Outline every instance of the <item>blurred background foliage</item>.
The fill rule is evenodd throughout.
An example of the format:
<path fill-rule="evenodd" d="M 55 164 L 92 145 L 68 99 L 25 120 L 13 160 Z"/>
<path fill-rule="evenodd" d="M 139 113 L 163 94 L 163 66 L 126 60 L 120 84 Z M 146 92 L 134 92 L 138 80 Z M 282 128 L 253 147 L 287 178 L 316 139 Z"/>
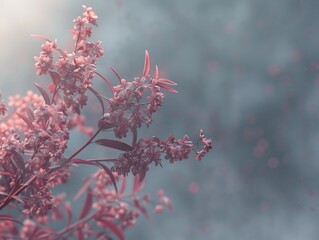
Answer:
<path fill-rule="evenodd" d="M 141 74 L 145 49 L 149 50 L 153 64 L 158 64 L 162 76 L 178 83 L 179 94 L 167 94 L 166 103 L 160 113 L 156 115 L 152 128 L 142 130 L 146 136 L 158 135 L 163 138 L 172 133 L 181 138 L 185 132 L 195 140 L 199 132 L 202 127 L 208 136 L 213 138 L 214 149 L 201 163 L 191 160 L 173 165 L 165 163 L 163 169 L 154 168 L 148 173 L 146 190 L 155 194 L 158 187 L 162 187 L 173 202 L 174 211 L 153 217 L 151 221 L 141 218 L 137 226 L 127 232 L 128 239 L 219 239 L 287 239 L 291 240 L 318 239 L 319 201 L 318 175 L 319 171 L 319 130 L 317 126 L 319 115 L 319 49 L 319 0 L 240 0 L 121 0 L 95 1 L 57 0 L 53 1 L 33 0 L 24 1 L 10 0 L 0 0 L 0 88 L 4 99 L 13 94 L 24 94 L 27 89 L 34 89 L 31 82 L 36 81 L 45 85 L 49 80 L 35 75 L 33 56 L 38 54 L 41 41 L 29 36 L 34 33 L 57 39 L 61 47 L 70 48 L 72 20 L 82 12 L 81 3 L 93 7 L 99 17 L 99 26 L 92 39 L 102 39 L 105 55 L 99 66 L 100 72 L 117 81 L 107 66 L 112 64 L 127 81 Z M 87 108 L 90 124 L 94 125 L 98 116 L 92 113 L 92 108 Z M 69 152 L 79 145 L 82 139 L 75 134 Z M 94 85 L 107 93 L 106 86 L 97 78 Z M 84 175 L 75 175 L 69 187 L 82 180 Z M 188 189 L 195 184 L 198 188 L 195 194 Z"/>

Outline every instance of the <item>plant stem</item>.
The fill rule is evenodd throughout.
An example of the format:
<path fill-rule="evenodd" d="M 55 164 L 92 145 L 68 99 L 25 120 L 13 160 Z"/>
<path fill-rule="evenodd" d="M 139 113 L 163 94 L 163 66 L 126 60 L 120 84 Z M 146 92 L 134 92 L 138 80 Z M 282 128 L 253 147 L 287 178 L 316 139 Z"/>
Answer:
<path fill-rule="evenodd" d="M 9 197 L 6 200 L 0 204 L 0 210 L 1 210 L 8 204 L 13 200 L 12 196 L 15 196 L 19 194 L 26 188 L 36 180 L 36 175 L 34 175 L 25 183 L 16 191 Z M 86 147 L 91 143 L 93 139 L 97 136 L 102 129 L 103 128 L 99 128 L 85 144 L 73 153 L 64 164 L 68 163 L 71 160 L 78 154 Z M 33 158 L 35 154 L 31 157 Z"/>
<path fill-rule="evenodd" d="M 80 225 L 85 223 L 85 222 L 89 221 L 94 217 L 95 213 L 92 214 L 78 221 L 73 224 L 66 227 L 58 232 L 57 233 L 57 237 L 53 240 L 57 240 L 60 239 L 61 235 L 62 235 L 67 232 L 73 229 L 80 227 Z"/>
<path fill-rule="evenodd" d="M 86 147 L 90 144 L 95 137 L 99 134 L 102 129 L 103 128 L 99 128 L 86 143 L 72 154 L 68 159 L 69 160 L 71 160 L 77 155 Z"/>

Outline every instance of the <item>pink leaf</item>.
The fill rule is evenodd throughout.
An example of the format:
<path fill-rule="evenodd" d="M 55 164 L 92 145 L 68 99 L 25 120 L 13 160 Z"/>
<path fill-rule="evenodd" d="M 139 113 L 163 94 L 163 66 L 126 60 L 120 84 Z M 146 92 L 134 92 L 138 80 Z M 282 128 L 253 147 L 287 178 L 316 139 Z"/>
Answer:
<path fill-rule="evenodd" d="M 104 116 L 100 118 L 98 122 L 98 127 L 103 130 L 106 130 L 112 128 L 116 126 L 116 124 L 108 122 L 108 120 L 109 118 Z"/>
<path fill-rule="evenodd" d="M 158 82 L 169 85 L 176 85 L 178 84 L 170 80 L 161 78 L 157 80 L 159 81 L 156 82 Z"/>
<path fill-rule="evenodd" d="M 12 150 L 11 151 L 12 156 L 11 157 L 12 161 L 17 169 L 18 170 L 22 171 L 22 174 L 25 170 L 25 164 L 22 154 L 17 152 L 18 151 Z"/>
<path fill-rule="evenodd" d="M 57 86 L 58 86 L 60 82 L 60 77 L 58 73 L 56 72 L 49 71 L 50 76 L 51 76 L 52 81 L 56 87 Z"/>
<path fill-rule="evenodd" d="M 16 176 L 15 175 L 9 172 L 6 172 L 0 171 L 0 175 L 12 177 Z"/>
<path fill-rule="evenodd" d="M 109 80 L 101 74 L 95 71 L 96 74 L 104 80 L 114 95 L 114 90 L 113 86 Z"/>
<path fill-rule="evenodd" d="M 31 107 L 27 107 L 26 111 L 27 109 L 27 113 L 28 117 L 32 122 L 34 119 L 34 115 L 31 109 L 29 108 Z"/>
<path fill-rule="evenodd" d="M 52 41 L 45 37 L 41 35 L 33 34 L 30 35 L 33 37 L 35 37 L 45 41 L 52 42 Z"/>
<path fill-rule="evenodd" d="M 139 174 L 135 175 L 134 179 L 133 186 L 132 194 L 134 194 L 141 190 L 144 186 L 144 182 L 142 181 L 141 180 L 139 175 L 137 175 Z"/>
<path fill-rule="evenodd" d="M 79 228 L 78 231 L 78 240 L 84 240 L 83 232 L 81 228 Z"/>
<path fill-rule="evenodd" d="M 50 99 L 48 94 L 47 93 L 39 84 L 35 83 L 34 84 L 38 89 L 41 93 L 46 104 L 49 105 L 50 105 Z"/>
<path fill-rule="evenodd" d="M 178 91 L 172 88 L 167 86 L 164 84 L 157 82 L 156 85 L 166 90 L 174 93 L 178 93 Z"/>
<path fill-rule="evenodd" d="M 126 188 L 126 178 L 123 178 L 121 186 L 119 193 L 121 196 L 123 194 Z"/>
<path fill-rule="evenodd" d="M 45 227 L 44 229 L 38 230 L 36 231 L 36 235 L 33 235 L 33 238 L 39 240 L 44 240 L 53 238 L 54 234 L 53 232 L 48 232 L 53 230 L 49 229 L 49 228 L 46 229 Z"/>
<path fill-rule="evenodd" d="M 150 59 L 148 51 L 146 49 L 145 54 L 144 67 L 143 72 L 143 76 L 145 77 L 149 74 L 150 68 Z"/>
<path fill-rule="evenodd" d="M 16 113 L 19 117 L 23 119 L 31 129 L 34 129 L 34 127 L 32 123 L 29 118 L 28 118 L 24 115 L 21 113 Z"/>
<path fill-rule="evenodd" d="M 129 151 L 133 150 L 133 147 L 123 142 L 115 140 L 105 139 L 98 139 L 100 140 L 96 140 L 95 143 L 103 146 L 108 147 L 119 150 L 124 151 Z"/>
<path fill-rule="evenodd" d="M 83 219 L 90 211 L 92 206 L 93 200 L 93 194 L 90 188 L 88 188 L 86 200 L 85 201 L 81 212 L 80 215 L 79 219 Z"/>
<path fill-rule="evenodd" d="M 91 183 L 92 179 L 92 177 L 91 176 L 87 176 L 82 183 L 82 185 L 78 192 L 77 193 L 73 198 L 74 201 L 78 199 L 89 187 Z M 74 160 L 76 160 L 75 158 Z M 85 161 L 84 159 L 83 161 Z"/>
<path fill-rule="evenodd" d="M 73 105 L 73 107 L 72 105 L 73 109 L 75 112 L 76 113 L 79 115 L 81 114 L 80 109 L 78 105 Z"/>
<path fill-rule="evenodd" d="M 77 158 L 73 158 L 75 159 L 72 159 L 72 163 L 77 163 L 82 164 L 83 163 L 84 164 L 88 163 L 87 160 Z M 75 199 L 74 199 L 72 200 L 77 200 Z"/>
<path fill-rule="evenodd" d="M 70 204 L 70 202 L 66 202 L 64 205 L 64 206 L 66 210 L 68 215 L 67 226 L 69 226 L 71 224 L 72 220 L 72 210 Z"/>
<path fill-rule="evenodd" d="M 120 85 L 121 83 L 121 81 L 122 79 L 118 72 L 111 66 L 110 67 L 113 72 L 117 77 L 118 78 Z"/>
<path fill-rule="evenodd" d="M 141 205 L 139 201 L 136 199 L 134 199 L 134 203 L 135 207 L 139 209 L 145 217 L 149 220 L 150 218 L 147 211 L 145 207 Z"/>
<path fill-rule="evenodd" d="M 91 87 L 88 87 L 88 88 L 97 98 L 101 106 L 103 114 L 104 116 L 105 109 L 103 101 L 101 96 L 96 90 Z"/>
<path fill-rule="evenodd" d="M 133 137 L 132 144 L 135 144 L 137 141 L 137 129 L 135 126 L 132 130 Z"/>
<path fill-rule="evenodd" d="M 157 65 L 156 64 L 155 73 L 155 80 L 157 80 L 159 76 L 159 70 Z"/>
<path fill-rule="evenodd" d="M 20 197 L 12 195 L 11 198 L 15 198 L 14 199 L 21 203 L 25 203 L 24 202 Z M 8 196 L 8 194 L 4 192 L 0 192 L 0 195 Z"/>
<path fill-rule="evenodd" d="M 104 169 L 105 172 L 107 173 L 111 180 L 117 193 L 118 193 L 118 191 L 115 178 L 112 171 L 110 169 L 104 165 L 98 162 L 96 162 L 97 165 Z"/>
<path fill-rule="evenodd" d="M 3 221 L 9 221 L 17 223 L 21 225 L 23 225 L 22 223 L 11 216 L 7 214 L 0 214 L 0 220 Z"/>
<path fill-rule="evenodd" d="M 105 220 L 104 222 L 103 220 L 103 226 L 110 229 L 118 238 L 120 240 L 125 240 L 125 237 L 123 232 L 122 229 L 120 229 L 117 225 L 116 226 L 113 222 Z"/>

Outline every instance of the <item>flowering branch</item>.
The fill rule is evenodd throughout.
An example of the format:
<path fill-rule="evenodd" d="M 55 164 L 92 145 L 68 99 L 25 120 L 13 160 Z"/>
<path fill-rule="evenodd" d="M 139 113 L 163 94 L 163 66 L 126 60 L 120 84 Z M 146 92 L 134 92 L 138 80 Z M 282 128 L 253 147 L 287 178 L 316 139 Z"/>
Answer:
<path fill-rule="evenodd" d="M 93 42 L 89 41 L 98 18 L 92 8 L 84 6 L 84 14 L 75 19 L 72 32 L 75 48 L 70 52 L 60 49 L 57 43 L 39 35 L 32 35 L 44 41 L 39 56 L 34 57 L 37 75 L 49 76 L 51 81 L 46 89 L 35 82 L 39 95 L 30 91 L 23 97 L 18 95 L 9 97 L 8 105 L 0 98 L 0 113 L 3 117 L 0 122 L 0 210 L 7 213 L 9 205 L 18 212 L 22 209 L 21 222 L 6 213 L 0 214 L 0 239 L 64 239 L 68 238 L 87 239 L 110 239 L 114 236 L 121 240 L 125 239 L 123 231 L 129 227 L 133 227 L 140 213 L 149 218 L 147 205 L 154 204 L 154 213 L 172 209 L 171 202 L 162 189 L 158 193 L 158 201 L 151 201 L 149 194 L 139 197 L 144 185 L 144 180 L 150 165 L 162 165 L 163 158 L 172 163 L 186 159 L 195 151 L 195 159 L 200 160 L 212 149 L 212 140 L 206 138 L 201 129 L 199 139 L 202 146 L 194 146 L 186 134 L 181 140 L 171 135 L 166 140 L 161 140 L 155 136 L 148 138 L 138 138 L 138 129 L 144 126 L 149 127 L 153 120 L 153 114 L 159 110 L 163 103 L 165 95 L 163 91 L 178 93 L 173 87 L 178 84 L 170 80 L 162 78 L 156 65 L 154 77 L 150 74 L 151 64 L 149 52 L 145 52 L 144 65 L 142 76 L 136 77 L 131 81 L 124 80 L 114 68 L 110 67 L 120 83 L 115 85 L 96 70 L 97 63 L 104 53 L 100 41 Z M 65 201 L 65 193 L 53 194 L 52 190 L 55 186 L 67 183 L 71 173 L 70 166 L 95 165 L 98 169 L 94 174 L 87 176 L 75 197 L 74 201 L 86 192 L 86 197 L 78 219 L 74 219 L 70 202 Z M 102 112 L 97 121 L 97 130 L 87 126 L 82 112 L 88 101 L 87 90 L 94 94 L 100 103 Z M 111 158 L 98 158 L 84 159 L 76 157 L 91 144 L 121 151 L 118 156 Z M 70 131 L 76 128 L 88 135 L 89 139 L 70 156 L 66 158 L 65 151 L 70 140 Z M 92 82 L 96 76 L 101 77 L 112 92 L 111 98 L 104 96 L 94 88 Z M 49 223 L 63 219 L 66 214 L 67 222 L 65 228 L 55 231 Z M 115 133 L 113 139 L 107 138 L 96 139 L 103 130 Z M 131 191 L 127 188 L 126 177 L 131 173 L 135 176 Z M 130 134 L 132 143 L 128 144 L 127 139 Z M 21 229 L 15 224 L 22 224 Z"/>

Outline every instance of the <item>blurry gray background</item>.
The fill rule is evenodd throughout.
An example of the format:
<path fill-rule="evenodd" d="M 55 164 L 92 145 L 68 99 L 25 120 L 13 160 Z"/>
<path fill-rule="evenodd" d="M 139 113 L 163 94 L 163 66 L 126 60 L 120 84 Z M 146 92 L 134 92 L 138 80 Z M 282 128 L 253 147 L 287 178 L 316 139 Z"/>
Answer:
<path fill-rule="evenodd" d="M 144 50 L 149 50 L 153 64 L 158 64 L 163 76 L 177 82 L 179 94 L 167 94 L 166 103 L 161 112 L 155 116 L 154 125 L 143 134 L 164 137 L 172 133 L 180 138 L 185 132 L 195 140 L 201 127 L 205 130 L 206 135 L 213 138 L 215 149 L 200 163 L 192 159 L 172 165 L 166 163 L 163 168 L 152 168 L 147 177 L 146 191 L 155 194 L 158 188 L 162 187 L 173 202 L 173 212 L 154 216 L 151 222 L 141 217 L 136 227 L 126 232 L 128 239 L 178 240 L 205 239 L 230 240 L 259 239 L 310 240 L 319 239 L 319 175 L 319 129 L 318 125 L 319 115 L 319 1 L 315 0 L 100 0 L 93 1 L 59 0 L 52 1 L 36 0 L 21 1 L 11 0 L 0 0 L 0 88 L 4 98 L 16 93 L 24 94 L 31 86 L 32 81 L 46 81 L 35 76 L 33 57 L 38 54 L 41 41 L 29 36 L 34 32 L 52 39 L 57 38 L 62 47 L 71 42 L 69 30 L 75 17 L 82 13 L 81 3 L 94 8 L 99 17 L 99 28 L 95 30 L 94 37 L 103 41 L 105 55 L 99 66 L 101 72 L 116 80 L 105 66 L 113 65 L 126 80 L 140 74 L 143 68 Z M 189 189 L 191 183 L 198 183 L 198 193 L 192 193 Z M 74 149 L 80 142 L 73 141 L 70 147 Z M 96 86 L 103 82 L 97 79 Z M 79 181 L 84 177 L 74 176 Z"/>

